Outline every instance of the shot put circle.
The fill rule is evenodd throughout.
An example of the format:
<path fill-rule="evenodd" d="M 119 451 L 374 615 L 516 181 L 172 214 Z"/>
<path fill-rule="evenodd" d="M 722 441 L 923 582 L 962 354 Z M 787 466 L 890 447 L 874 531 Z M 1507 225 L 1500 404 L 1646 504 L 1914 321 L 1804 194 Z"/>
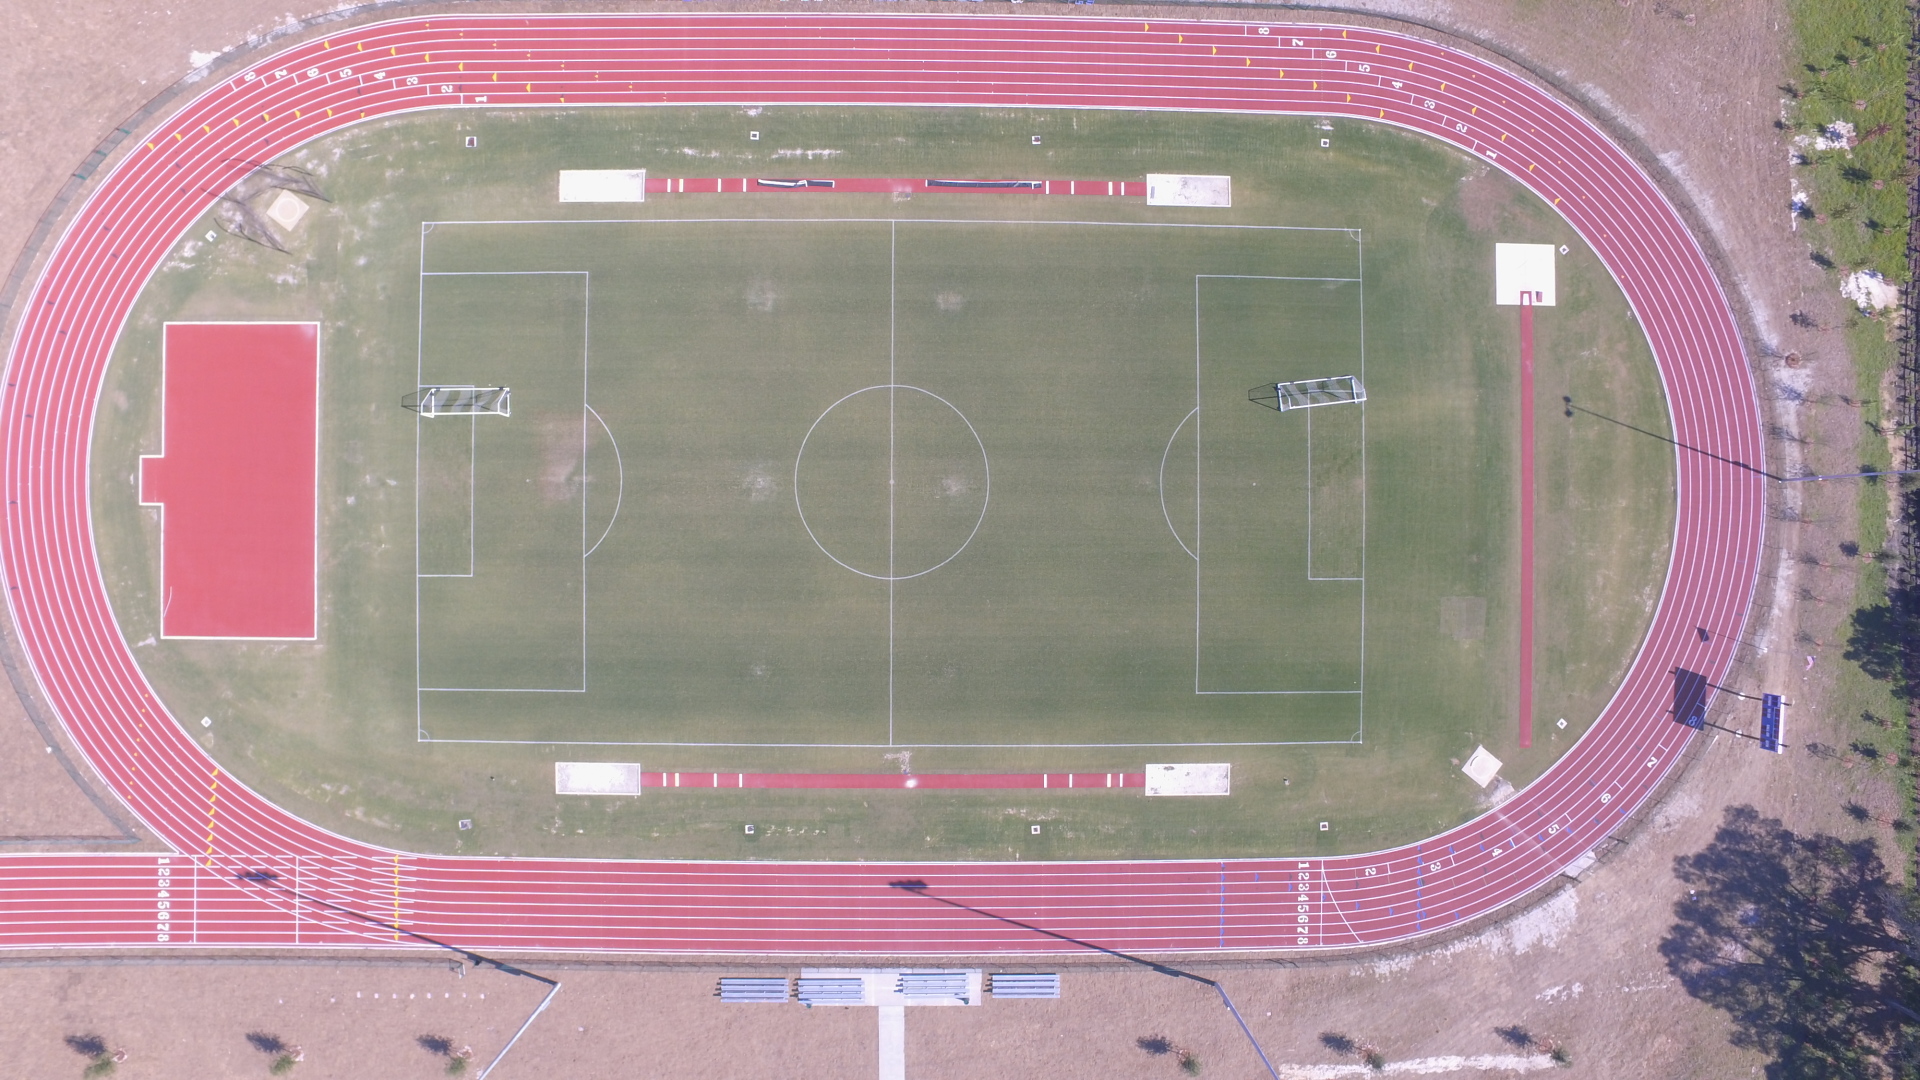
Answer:
<path fill-rule="evenodd" d="M 990 465 L 983 441 L 967 417 L 955 405 L 929 390 L 902 384 L 883 384 L 859 389 L 835 401 L 815 420 L 802 441 L 794 466 L 794 496 L 801 523 L 816 547 L 837 565 L 872 580 L 901 581 L 924 576 L 954 560 L 972 542 L 985 518 L 990 492 Z"/>

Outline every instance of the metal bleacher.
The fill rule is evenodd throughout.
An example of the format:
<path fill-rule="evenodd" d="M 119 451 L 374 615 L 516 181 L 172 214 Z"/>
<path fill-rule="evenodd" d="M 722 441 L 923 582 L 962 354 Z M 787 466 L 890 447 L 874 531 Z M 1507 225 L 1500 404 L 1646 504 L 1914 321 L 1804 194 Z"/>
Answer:
<path fill-rule="evenodd" d="M 993 973 L 991 977 L 991 994 L 996 998 L 1019 999 L 1056 999 L 1060 997 L 1060 976 L 1056 973 L 1035 974 L 1023 973 Z"/>
<path fill-rule="evenodd" d="M 899 973 L 897 991 L 900 996 L 909 1000 L 946 999 L 968 1000 L 968 971 L 911 971 Z"/>
<path fill-rule="evenodd" d="M 863 980 L 857 977 L 846 978 L 826 977 L 802 977 L 798 982 L 798 998 L 803 1005 L 859 1005 L 864 1003 L 865 997 Z"/>
<path fill-rule="evenodd" d="M 785 977 L 770 978 L 760 977 L 723 977 L 720 981 L 720 997 L 723 1002 L 734 1003 L 786 1003 L 790 997 L 790 983 Z"/>

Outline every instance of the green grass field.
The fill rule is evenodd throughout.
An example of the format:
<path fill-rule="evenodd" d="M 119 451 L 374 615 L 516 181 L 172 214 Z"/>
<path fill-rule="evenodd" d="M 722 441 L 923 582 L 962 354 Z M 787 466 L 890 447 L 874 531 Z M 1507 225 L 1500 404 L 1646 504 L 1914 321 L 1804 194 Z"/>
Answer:
<path fill-rule="evenodd" d="M 235 775 L 326 826 L 411 849 L 701 857 L 1093 857 L 1357 850 L 1410 839 L 1473 815 L 1481 793 L 1456 766 L 1481 742 L 1524 784 L 1584 732 L 1637 647 L 1659 589 L 1671 527 L 1671 448 L 1619 426 L 1561 416 L 1560 397 L 1655 432 L 1667 428 L 1656 372 L 1616 286 L 1552 212 L 1469 158 L 1388 128 L 1238 117 L 905 110 L 708 110 L 426 114 L 353 130 L 290 154 L 328 193 L 279 253 L 197 228 L 144 295 L 111 369 L 95 438 L 95 523 L 118 617 L 164 699 Z M 158 445 L 158 328 L 169 319 L 323 319 L 322 630 L 314 645 L 154 641 L 159 530 L 125 480 L 133 457 Z M 1232 761 L 1232 798 L 1152 801 L 1134 793 L 658 792 L 627 800 L 554 797 L 553 760 L 640 760 L 649 770 L 880 771 L 900 766 L 929 771 L 1136 771 L 1147 761 Z M 1232 210 L 1150 208 L 1137 201 L 1009 195 L 681 194 L 614 208 L 553 202 L 555 169 L 619 166 L 675 175 L 1137 177 L 1148 170 L 1232 174 Z M 1540 498 L 1536 748 L 1514 747 L 1517 317 L 1490 303 L 1494 240 L 1561 243 L 1560 305 L 1538 317 Z M 512 386 L 512 416 L 416 418 L 400 398 L 430 383 Z M 1246 400 L 1257 383 L 1360 375 L 1368 401 L 1282 415 Z"/>

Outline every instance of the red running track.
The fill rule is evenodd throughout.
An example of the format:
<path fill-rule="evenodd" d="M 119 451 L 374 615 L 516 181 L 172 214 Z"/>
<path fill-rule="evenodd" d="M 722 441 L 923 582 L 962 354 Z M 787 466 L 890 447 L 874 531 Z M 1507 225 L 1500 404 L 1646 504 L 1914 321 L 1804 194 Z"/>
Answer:
<path fill-rule="evenodd" d="M 891 879 L 919 879 L 936 895 L 1113 948 L 1155 950 L 1327 948 L 1408 940 L 1492 911 L 1544 883 L 1613 832 L 1675 765 L 1692 731 L 1669 716 L 1675 668 L 1721 681 L 1736 642 L 1724 632 L 1743 625 L 1757 577 L 1764 514 L 1759 476 L 1722 462 L 1763 460 L 1755 391 L 1727 299 L 1680 217 L 1628 155 L 1554 95 L 1486 61 L 1425 41 L 1373 29 L 1081 18 L 695 14 L 684 15 L 434 16 L 359 27 L 288 49 L 206 89 L 101 181 L 55 246 L 23 313 L 0 403 L 1 565 L 20 637 L 47 697 L 81 750 L 147 826 L 183 855 L 25 855 L 0 858 L 0 942 L 9 945 L 300 945 L 413 942 L 394 927 L 475 948 L 887 953 L 1048 952 L 1070 945 L 890 887 Z M 1646 331 L 1660 369 L 1678 441 L 1708 452 L 1677 457 L 1678 512 L 1669 577 L 1642 651 L 1590 732 L 1541 778 L 1493 812 L 1418 844 L 1356 856 L 1142 862 L 829 864 L 641 862 L 424 856 L 384 850 L 299 820 L 223 775 L 154 697 L 113 619 L 93 553 L 88 511 L 89 423 L 113 342 L 147 276 L 218 192 L 258 161 L 360 120 L 429 107 L 796 103 L 1215 110 L 1373 119 L 1443 140 L 1500 168 L 1557 208 L 1607 264 Z"/>
<path fill-rule="evenodd" d="M 762 773 L 695 771 L 642 772 L 641 788 L 840 789 L 1030 789 L 1103 790 L 1144 787 L 1146 778 L 1143 773 L 1051 773 L 1027 774 L 945 773 L 906 774 L 898 773 Z"/>
<path fill-rule="evenodd" d="M 645 191 L 649 194 L 760 193 L 820 194 L 829 193 L 982 194 L 1058 195 L 1145 198 L 1148 193 L 1147 181 L 1056 179 L 957 180 L 877 178 L 785 179 L 765 177 L 647 178 Z"/>
<path fill-rule="evenodd" d="M 1532 713 L 1535 595 L 1535 451 L 1533 306 L 1524 300 L 1520 306 L 1520 392 L 1519 396 L 1520 446 L 1520 609 L 1518 679 L 1518 746 L 1524 749 L 1532 746 Z"/>

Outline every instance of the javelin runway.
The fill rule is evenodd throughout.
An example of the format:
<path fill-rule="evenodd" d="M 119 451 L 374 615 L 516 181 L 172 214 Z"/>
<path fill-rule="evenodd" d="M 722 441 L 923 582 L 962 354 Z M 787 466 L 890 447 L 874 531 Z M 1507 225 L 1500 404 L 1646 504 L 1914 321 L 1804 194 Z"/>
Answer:
<path fill-rule="evenodd" d="M 1721 681 L 1755 587 L 1764 520 L 1761 477 L 1724 461 L 1761 463 L 1763 447 L 1754 389 L 1727 299 L 1675 210 L 1624 152 L 1554 96 L 1492 64 L 1429 42 L 1363 28 L 1068 18 L 715 15 L 434 16 L 368 25 L 294 47 L 217 83 L 150 134 L 96 189 L 53 250 L 14 339 L 0 411 L 1 557 L 11 612 L 42 688 L 82 752 L 174 854 L 0 856 L 0 946 L 422 944 L 418 935 L 475 948 L 888 953 L 1041 952 L 1071 948 L 1056 939 L 888 886 L 897 879 L 923 880 L 933 895 L 1110 947 L 1134 950 L 1315 949 L 1404 941 L 1491 911 L 1541 885 L 1620 827 L 1675 764 L 1692 731 L 1670 716 L 1675 668 Z M 1543 777 L 1490 814 L 1417 845 L 1339 858 L 1041 864 L 829 864 L 637 862 L 420 856 L 376 848 L 297 819 L 226 777 L 153 696 L 111 614 L 92 545 L 88 499 L 89 423 L 113 343 L 143 283 L 188 226 L 251 166 L 358 120 L 418 109 L 661 103 L 943 105 L 1204 110 L 1336 116 L 1390 123 L 1446 141 L 1497 166 L 1556 207 L 1598 253 L 1624 289 L 1657 357 L 1679 442 L 1707 451 L 1677 458 L 1678 517 L 1669 577 L 1650 633 L 1618 692 L 1586 736 Z"/>

